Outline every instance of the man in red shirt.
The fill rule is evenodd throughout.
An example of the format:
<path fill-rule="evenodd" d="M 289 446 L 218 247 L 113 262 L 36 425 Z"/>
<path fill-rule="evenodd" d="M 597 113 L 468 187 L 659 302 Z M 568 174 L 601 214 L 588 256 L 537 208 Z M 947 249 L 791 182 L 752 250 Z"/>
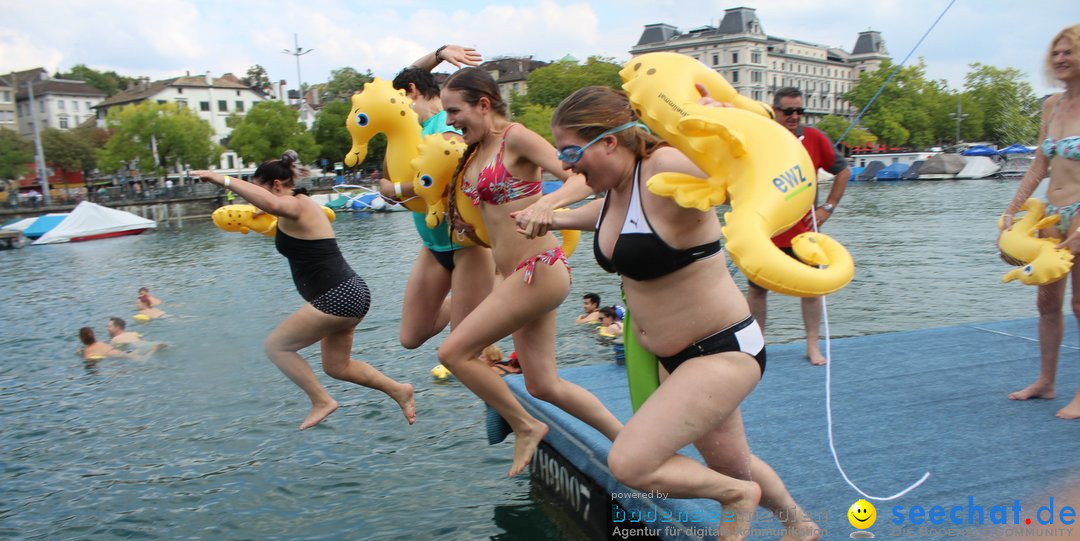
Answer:
<path fill-rule="evenodd" d="M 852 172 L 843 156 L 835 151 L 827 135 L 815 128 L 799 126 L 804 111 L 802 93 L 795 86 L 778 89 L 774 97 L 773 108 L 777 121 L 789 130 L 801 141 L 811 158 L 816 169 L 822 169 L 836 176 L 825 202 L 813 210 L 819 228 L 826 222 L 840 202 Z M 807 337 L 806 355 L 812 364 L 821 365 L 827 362 L 818 345 L 822 308 L 821 297 L 801 298 L 801 309 Z M 752 314 L 764 332 L 767 312 L 767 290 L 751 282 L 747 297 Z M 798 234 L 813 230 L 811 215 L 809 211 L 804 218 L 789 229 L 773 238 L 773 243 L 792 256 L 791 241 Z"/>

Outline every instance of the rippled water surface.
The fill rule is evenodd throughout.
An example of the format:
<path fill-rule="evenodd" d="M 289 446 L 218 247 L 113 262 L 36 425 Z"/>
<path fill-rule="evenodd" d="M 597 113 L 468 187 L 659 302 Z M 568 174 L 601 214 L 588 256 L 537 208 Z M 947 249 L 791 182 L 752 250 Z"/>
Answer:
<path fill-rule="evenodd" d="M 302 433 L 295 429 L 309 407 L 306 398 L 261 353 L 265 334 L 300 305 L 284 261 L 267 238 L 223 233 L 204 220 L 135 237 L 0 252 L 4 280 L 0 299 L 0 536 L 27 538 L 421 538 L 562 539 L 569 533 L 549 521 L 526 476 L 507 479 L 512 444 L 486 446 L 481 403 L 458 382 L 434 382 L 429 374 L 440 336 L 414 352 L 401 349 L 396 339 L 404 281 L 418 245 L 409 215 L 341 216 L 335 226 L 346 257 L 372 286 L 374 307 L 357 332 L 354 353 L 395 378 L 416 385 L 419 421 L 409 428 L 394 403 L 379 393 L 319 376 L 343 406 L 322 425 Z M 1033 288 L 998 281 L 1007 268 L 995 255 L 995 221 L 1016 187 L 1003 181 L 853 183 L 826 231 L 849 247 L 858 264 L 854 283 L 828 299 L 832 336 L 852 336 L 1035 315 Z M 151 340 L 168 342 L 169 348 L 144 362 L 109 360 L 87 368 L 76 354 L 78 327 L 91 324 L 102 338 L 107 316 L 131 317 L 136 288 L 146 285 L 163 300 L 170 318 L 134 327 Z M 611 362 L 611 350 L 573 322 L 585 291 L 599 292 L 607 305 L 618 296 L 618 283 L 590 260 L 591 233 L 573 258 L 575 287 L 559 311 L 559 366 Z M 770 295 L 769 343 L 796 341 L 802 332 L 797 300 Z M 314 360 L 317 347 L 303 352 Z"/>

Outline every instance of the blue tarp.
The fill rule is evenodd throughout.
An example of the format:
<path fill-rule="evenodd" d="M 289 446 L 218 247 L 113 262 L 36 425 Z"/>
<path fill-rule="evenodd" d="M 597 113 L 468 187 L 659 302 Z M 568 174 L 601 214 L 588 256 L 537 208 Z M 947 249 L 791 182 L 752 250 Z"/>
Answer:
<path fill-rule="evenodd" d="M 995 149 L 985 145 L 977 145 L 967 149 L 960 154 L 964 156 L 994 156 L 998 155 L 998 151 Z"/>
<path fill-rule="evenodd" d="M 553 192 L 563 186 L 563 182 L 559 181 L 544 181 L 542 187 L 542 191 L 545 195 L 549 193 Z"/>
<path fill-rule="evenodd" d="M 900 180 L 900 175 L 908 170 L 909 165 L 901 163 L 893 163 L 877 172 L 875 178 L 878 180 Z"/>
<path fill-rule="evenodd" d="M 60 224 L 63 220 L 67 218 L 68 214 L 55 215 L 53 214 L 42 216 L 34 222 L 23 232 L 25 237 L 32 239 L 37 239 Z"/>
<path fill-rule="evenodd" d="M 1014 144 L 998 151 L 998 154 L 1002 155 L 1013 154 L 1026 154 L 1033 153 L 1034 150 L 1023 145 L 1018 144 Z"/>

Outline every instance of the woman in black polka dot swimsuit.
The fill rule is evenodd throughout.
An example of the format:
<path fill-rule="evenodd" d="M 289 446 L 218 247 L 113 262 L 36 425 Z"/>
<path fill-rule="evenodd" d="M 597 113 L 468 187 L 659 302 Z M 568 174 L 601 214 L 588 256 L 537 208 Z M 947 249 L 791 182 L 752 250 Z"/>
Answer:
<path fill-rule="evenodd" d="M 289 260 L 292 277 L 301 296 L 308 302 L 278 326 L 266 339 L 264 348 L 271 361 L 307 394 L 313 407 L 300 426 L 301 430 L 314 426 L 338 408 L 338 404 L 320 383 L 310 366 L 297 351 L 320 341 L 324 373 L 332 377 L 382 391 L 399 404 L 409 424 L 415 423 L 415 406 L 412 385 L 400 383 L 386 376 L 369 364 L 350 357 L 355 329 L 366 314 L 370 303 L 370 293 L 366 284 L 350 267 L 339 250 L 331 224 L 318 204 L 311 200 L 302 189 L 293 189 L 295 181 L 307 172 L 299 166 L 296 152 L 289 150 L 280 159 L 266 161 L 254 172 L 252 183 L 226 177 L 210 171 L 193 171 L 193 175 L 230 189 L 263 211 L 279 218 L 275 238 L 277 250 Z"/>

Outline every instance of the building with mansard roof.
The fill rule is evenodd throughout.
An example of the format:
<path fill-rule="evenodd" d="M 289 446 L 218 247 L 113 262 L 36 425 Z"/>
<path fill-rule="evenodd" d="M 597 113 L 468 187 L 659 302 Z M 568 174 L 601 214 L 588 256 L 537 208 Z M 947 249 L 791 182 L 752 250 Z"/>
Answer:
<path fill-rule="evenodd" d="M 806 123 L 814 124 L 825 115 L 830 114 L 851 118 L 858 112 L 842 96 L 857 83 L 860 73 L 876 70 L 889 55 L 880 33 L 872 30 L 860 32 L 851 51 L 789 38 L 766 34 L 754 8 L 737 7 L 726 10 L 718 27 L 704 26 L 683 32 L 671 25 L 659 23 L 646 25 L 638 42 L 630 51 L 633 56 L 660 51 L 675 52 L 692 56 L 723 75 L 743 95 L 771 104 L 775 90 L 792 85 L 803 91 Z"/>

